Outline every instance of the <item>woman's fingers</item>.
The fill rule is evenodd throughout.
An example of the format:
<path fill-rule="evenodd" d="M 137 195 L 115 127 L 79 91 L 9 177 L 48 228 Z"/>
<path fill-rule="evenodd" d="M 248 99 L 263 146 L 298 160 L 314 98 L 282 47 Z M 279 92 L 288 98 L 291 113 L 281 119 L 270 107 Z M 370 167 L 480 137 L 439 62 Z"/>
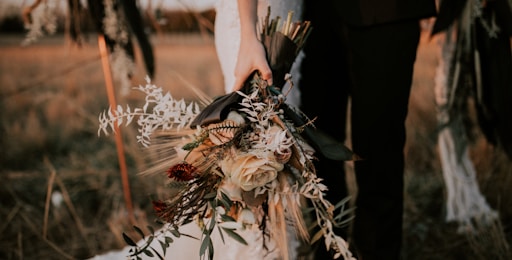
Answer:
<path fill-rule="evenodd" d="M 232 86 L 232 91 L 236 91 L 240 90 L 243 86 L 246 80 L 248 80 L 250 75 L 252 74 L 252 72 L 247 74 L 235 77 L 235 81 L 233 87 Z M 259 71 L 260 75 L 260 76 L 263 80 L 267 81 L 267 85 L 272 85 L 272 73 L 270 69 L 269 69 L 264 72 Z"/>
<path fill-rule="evenodd" d="M 259 70 L 260 74 L 260 75 L 262 79 L 267 81 L 267 85 L 272 85 L 273 83 L 272 72 L 265 60 L 265 64 L 264 68 L 263 68 Z"/>
<path fill-rule="evenodd" d="M 234 84 L 232 88 L 232 91 L 236 91 L 241 89 L 243 86 L 246 80 L 248 80 L 250 76 L 254 71 L 258 71 L 260 75 L 260 76 L 263 80 L 267 81 L 267 85 L 272 85 L 273 81 L 272 76 L 272 72 L 266 60 L 267 59 L 260 61 L 259 62 L 259 63 L 254 66 L 253 65 L 253 69 L 245 70 L 237 70 L 237 73 L 235 73 L 235 80 Z"/>

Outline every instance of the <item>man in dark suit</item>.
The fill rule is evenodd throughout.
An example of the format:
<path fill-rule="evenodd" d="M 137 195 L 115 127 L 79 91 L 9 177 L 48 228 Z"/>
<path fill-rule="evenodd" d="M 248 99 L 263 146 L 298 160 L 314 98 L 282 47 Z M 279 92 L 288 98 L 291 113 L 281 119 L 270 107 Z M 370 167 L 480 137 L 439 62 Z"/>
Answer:
<path fill-rule="evenodd" d="M 369 260 L 400 259 L 402 236 L 404 169 L 405 122 L 416 54 L 420 35 L 419 19 L 436 16 L 435 0 L 333 0 L 329 1 L 305 0 L 304 19 L 312 22 L 313 30 L 305 45 L 299 84 L 302 98 L 301 109 L 311 118 L 317 117 L 314 125 L 343 143 L 346 137 L 346 118 L 350 118 L 350 129 L 352 149 L 361 159 L 354 162 L 357 185 L 356 210 L 350 239 L 346 227 L 337 231 L 350 242 L 352 251 L 358 259 Z M 317 173 L 328 187 L 327 198 L 334 204 L 348 195 L 344 172 L 344 162 L 330 160 L 319 156 L 317 163 Z M 321 242 L 315 258 L 321 260 L 332 258 Z"/>

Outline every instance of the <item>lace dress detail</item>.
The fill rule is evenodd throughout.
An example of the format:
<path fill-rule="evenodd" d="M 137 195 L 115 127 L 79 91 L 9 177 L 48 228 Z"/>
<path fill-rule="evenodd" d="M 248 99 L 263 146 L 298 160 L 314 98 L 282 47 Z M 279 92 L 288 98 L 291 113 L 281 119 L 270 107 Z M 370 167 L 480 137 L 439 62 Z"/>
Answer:
<path fill-rule="evenodd" d="M 237 0 L 218 0 L 215 6 L 216 10 L 215 31 L 215 45 L 221 68 L 224 78 L 224 87 L 226 92 L 230 92 L 235 80 L 234 74 L 240 43 L 240 27 Z M 258 17 L 264 17 L 267 13 L 267 9 L 270 4 L 271 11 L 270 18 L 279 16 L 285 20 L 289 11 L 294 11 L 293 21 L 301 20 L 302 16 L 302 0 L 258 0 Z M 300 95 L 297 85 L 292 90 L 287 97 L 287 103 L 297 106 L 299 105 Z M 300 53 L 293 65 L 291 73 L 294 84 L 297 84 L 300 76 L 298 68 L 302 59 L 302 53 Z M 285 93 L 290 86 L 287 84 L 282 92 Z"/>

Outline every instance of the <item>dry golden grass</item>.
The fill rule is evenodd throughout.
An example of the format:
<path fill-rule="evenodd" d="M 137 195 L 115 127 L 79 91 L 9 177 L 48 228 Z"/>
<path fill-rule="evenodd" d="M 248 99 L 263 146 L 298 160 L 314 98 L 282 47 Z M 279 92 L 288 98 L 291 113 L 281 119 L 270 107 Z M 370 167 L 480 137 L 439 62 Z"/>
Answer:
<path fill-rule="evenodd" d="M 91 36 L 82 49 L 68 45 L 62 36 L 46 38 L 31 46 L 20 48 L 21 37 L 3 35 L 0 39 L 0 134 L 0 196 L 2 203 L 0 209 L 0 259 L 84 259 L 99 253 L 125 246 L 120 233 L 132 231 L 125 207 L 113 136 L 97 136 L 97 117 L 108 105 L 103 75 L 95 38 Z M 403 259 L 499 259 L 507 253 L 506 243 L 512 243 L 512 203 L 508 190 L 512 185 L 512 163 L 499 151 L 490 146 L 481 138 L 470 148 L 478 172 L 482 191 L 493 208 L 500 212 L 502 226 L 479 237 L 468 237 L 457 234 L 455 225 L 444 221 L 444 188 L 436 147 L 436 122 L 433 89 L 434 68 L 437 64 L 436 42 L 423 40 L 419 49 L 407 126 L 408 131 L 406 171 L 406 187 Z M 156 75 L 154 82 L 176 96 L 191 99 L 194 95 L 187 89 L 189 85 L 199 87 L 212 97 L 222 93 L 222 78 L 211 36 L 175 35 L 153 39 L 156 59 Z M 138 172 L 146 167 L 141 148 L 135 141 L 135 129 L 130 127 L 123 130 L 132 197 L 138 226 L 155 225 L 149 196 L 160 196 L 166 192 L 160 176 L 137 176 Z M 117 97 L 118 104 L 137 104 L 142 97 L 133 93 L 126 97 Z M 143 66 L 138 63 L 139 69 L 132 82 L 136 85 L 145 83 Z M 62 202 L 54 204 L 49 198 L 54 194 L 62 194 Z"/>

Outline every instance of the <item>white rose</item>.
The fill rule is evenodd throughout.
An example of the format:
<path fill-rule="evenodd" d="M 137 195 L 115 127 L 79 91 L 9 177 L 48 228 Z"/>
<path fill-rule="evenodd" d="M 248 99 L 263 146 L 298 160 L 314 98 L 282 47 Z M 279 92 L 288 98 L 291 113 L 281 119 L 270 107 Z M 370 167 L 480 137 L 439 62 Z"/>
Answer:
<path fill-rule="evenodd" d="M 222 183 L 220 189 L 233 201 L 242 201 L 242 191 L 240 187 L 231 180 L 231 178 L 225 178 Z"/>
<path fill-rule="evenodd" d="M 231 178 L 232 182 L 240 186 L 245 191 L 249 191 L 257 187 L 262 186 L 276 178 L 279 171 L 283 170 L 284 165 L 276 161 L 275 155 L 271 152 L 263 152 L 259 153 L 252 153 L 238 154 L 233 158 L 227 158 L 221 162 L 221 168 L 225 175 Z"/>

